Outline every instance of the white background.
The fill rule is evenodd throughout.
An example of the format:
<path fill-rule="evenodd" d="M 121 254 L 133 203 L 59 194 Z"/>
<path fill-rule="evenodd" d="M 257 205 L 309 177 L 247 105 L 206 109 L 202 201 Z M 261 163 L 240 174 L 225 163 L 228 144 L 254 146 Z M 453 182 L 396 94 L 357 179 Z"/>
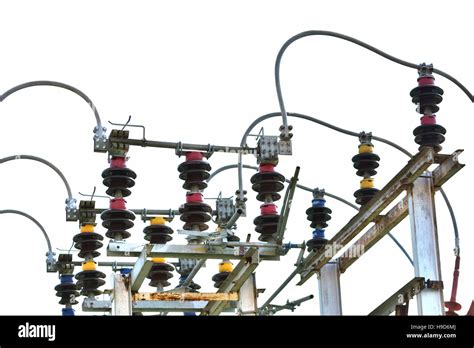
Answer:
<path fill-rule="evenodd" d="M 0 16 L 0 90 L 4 91 L 20 83 L 42 79 L 61 81 L 81 89 L 95 102 L 103 121 L 123 122 L 132 114 L 132 123 L 147 125 L 147 139 L 230 145 L 238 145 L 245 129 L 257 116 L 278 110 L 273 73 L 275 57 L 282 43 L 298 32 L 311 29 L 332 30 L 356 37 L 396 56 L 415 63 L 432 63 L 474 89 L 471 1 L 433 1 L 387 2 L 373 1 L 238 1 L 75 1 L 3 1 Z M 411 132 L 420 122 L 408 93 L 416 86 L 417 71 L 394 64 L 357 46 L 334 38 L 309 37 L 292 44 L 283 58 L 281 74 L 283 91 L 288 111 L 305 113 L 357 132 L 364 130 L 395 141 L 414 153 L 417 148 Z M 2 128 L 0 155 L 29 154 L 43 157 L 62 169 L 75 192 L 91 192 L 95 184 L 102 195 L 101 171 L 108 167 L 106 155 L 92 152 L 93 115 L 87 104 L 71 92 L 51 87 L 36 87 L 16 93 L 0 104 Z M 61 314 L 53 288 L 58 282 L 57 275 L 44 272 L 46 245 L 40 231 L 23 217 L 1 215 L 0 254 L 2 262 L 0 314 Z M 473 297 L 472 211 L 474 147 L 471 140 L 473 129 L 473 106 L 466 96 L 450 82 L 440 76 L 436 81 L 446 92 L 437 121 L 448 129 L 443 154 L 465 149 L 460 161 L 469 164 L 444 186 L 456 213 L 461 237 L 462 259 L 458 298 L 465 314 Z M 294 156 L 281 158 L 278 170 L 289 178 L 297 165 L 301 166 L 300 184 L 321 188 L 352 201 L 359 182 L 350 158 L 357 153 L 358 140 L 304 121 L 289 119 L 294 128 Z M 24 160 L 2 164 L 0 174 L 1 189 L 0 209 L 21 209 L 37 218 L 47 229 L 55 248 L 69 249 L 78 224 L 65 222 L 64 203 L 67 194 L 59 178 L 47 166 Z M 366 315 L 414 276 L 411 265 L 391 240 L 385 238 L 342 276 L 343 314 Z M 128 165 L 139 175 L 128 201 L 128 208 L 175 209 L 186 199 L 176 168 L 181 161 L 171 149 L 131 148 Z M 446 208 L 438 193 L 436 197 L 441 257 L 446 299 L 450 295 L 454 257 L 453 228 Z M 264 262 L 257 270 L 258 287 L 267 289 L 258 299 L 261 305 L 291 271 L 298 252 L 292 251 L 280 262 Z M 297 190 L 286 234 L 287 239 L 297 243 L 312 237 L 305 211 L 311 204 L 311 193 Z M 375 151 L 382 157 L 375 185 L 380 188 L 403 167 L 408 158 L 392 148 L 376 143 Z M 299 288 L 295 279 L 273 303 L 281 303 L 315 293 L 315 299 L 298 308 L 295 314 L 319 314 L 316 277 Z M 246 170 L 244 179 L 248 193 L 248 217 L 239 221 L 238 233 L 242 239 L 252 231 L 252 241 L 258 240 L 251 220 L 258 215 L 258 204 L 248 182 L 252 172 Z M 205 197 L 214 197 L 220 192 L 231 197 L 237 188 L 236 170 L 219 175 L 205 192 Z M 355 214 L 354 210 L 328 198 L 333 214 L 326 236 L 331 237 Z M 214 291 L 210 277 L 217 272 L 217 261 L 208 263 L 196 278 L 203 291 Z M 407 219 L 392 232 L 411 253 L 410 226 Z M 236 161 L 236 155 L 216 154 L 209 160 L 214 169 Z M 281 120 L 274 118 L 264 123 L 266 134 L 277 134 Z M 143 223 L 138 220 L 129 241 L 143 242 Z M 175 230 L 183 226 L 178 218 L 171 224 Z M 248 156 L 245 163 L 255 165 L 255 157 Z M 97 206 L 105 207 L 108 200 L 98 199 Z M 173 243 L 185 242 L 175 232 Z M 131 131 L 131 137 L 140 138 L 139 131 Z"/>

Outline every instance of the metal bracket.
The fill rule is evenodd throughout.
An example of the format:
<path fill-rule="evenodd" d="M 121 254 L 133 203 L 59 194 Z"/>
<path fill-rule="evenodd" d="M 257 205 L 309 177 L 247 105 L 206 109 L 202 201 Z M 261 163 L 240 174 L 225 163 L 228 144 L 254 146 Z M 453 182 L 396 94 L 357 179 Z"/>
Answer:
<path fill-rule="evenodd" d="M 277 164 L 278 162 L 279 147 L 278 144 L 278 136 L 262 136 L 259 140 L 257 145 L 258 149 L 258 163 L 272 163 Z"/>
<path fill-rule="evenodd" d="M 292 144 L 291 140 L 284 140 L 280 139 L 278 143 L 278 154 L 281 155 L 292 155 Z"/>
<path fill-rule="evenodd" d="M 216 200 L 216 210 L 217 216 L 216 223 L 220 226 L 225 226 L 231 217 L 232 217 L 236 210 L 232 198 L 226 198 L 218 197 Z"/>
<path fill-rule="evenodd" d="M 77 200 L 73 198 L 71 199 L 67 198 L 65 202 L 66 204 L 66 209 L 65 207 L 66 213 L 66 221 L 77 221 L 78 217 L 78 211 L 76 205 Z"/>
<path fill-rule="evenodd" d="M 48 268 L 48 272 L 57 272 L 60 274 L 73 274 L 74 268 L 74 264 L 72 260 L 73 258 L 72 254 L 59 254 L 58 256 L 58 260 L 54 262 L 54 266 L 50 271 Z"/>
<path fill-rule="evenodd" d="M 93 131 L 94 135 L 93 139 L 94 141 L 94 152 L 98 152 L 103 153 L 107 152 L 107 140 L 106 131 L 107 131 L 106 127 L 102 127 L 100 128 L 97 126 L 95 126 Z"/>
<path fill-rule="evenodd" d="M 428 279 L 425 283 L 425 287 L 429 289 L 433 289 L 442 290 L 444 289 L 444 286 L 443 281 L 435 281 Z"/>
<path fill-rule="evenodd" d="M 96 222 L 95 201 L 91 200 L 84 201 L 82 199 L 79 204 L 78 219 L 80 224 L 90 224 L 96 226 Z"/>
<path fill-rule="evenodd" d="M 109 139 L 108 143 L 109 143 L 108 153 L 109 151 L 109 156 L 114 156 L 125 157 L 129 150 L 129 146 L 128 144 L 112 142 Z M 109 138 L 120 139 L 128 139 L 129 135 L 129 131 L 125 130 L 119 130 L 115 129 L 111 131 Z"/>

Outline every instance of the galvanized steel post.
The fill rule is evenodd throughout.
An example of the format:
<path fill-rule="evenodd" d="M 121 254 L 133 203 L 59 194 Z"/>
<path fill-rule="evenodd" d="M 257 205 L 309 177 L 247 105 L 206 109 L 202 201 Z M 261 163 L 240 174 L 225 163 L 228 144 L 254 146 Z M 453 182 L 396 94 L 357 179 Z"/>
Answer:
<path fill-rule="evenodd" d="M 340 271 L 338 262 L 329 262 L 321 268 L 319 275 L 319 288 L 320 310 L 320 315 L 342 315 L 342 310 L 340 286 Z"/>
<path fill-rule="evenodd" d="M 433 176 L 431 172 L 426 172 L 415 180 L 412 187 L 408 193 L 409 204 L 408 204 L 411 226 L 413 254 L 415 272 L 415 276 L 424 278 L 437 286 L 426 288 L 417 295 L 418 315 L 444 315 L 445 313 L 442 287 L 440 285 L 442 280 L 441 275 L 440 259 L 435 209 L 434 196 Z"/>

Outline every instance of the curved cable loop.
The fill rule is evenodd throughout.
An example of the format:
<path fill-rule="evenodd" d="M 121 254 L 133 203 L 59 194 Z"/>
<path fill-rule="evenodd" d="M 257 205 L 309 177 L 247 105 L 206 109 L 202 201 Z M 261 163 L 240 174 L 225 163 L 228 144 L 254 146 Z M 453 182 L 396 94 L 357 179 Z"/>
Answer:
<path fill-rule="evenodd" d="M 56 172 L 59 176 L 63 182 L 66 188 L 68 197 L 66 200 L 66 208 L 72 210 L 76 209 L 76 200 L 72 196 L 72 192 L 69 184 L 67 180 L 64 175 L 58 168 L 48 161 L 40 157 L 29 155 L 16 155 L 12 156 L 5 157 L 0 159 L 0 164 L 10 161 L 24 159 L 36 161 L 46 165 Z"/>
<path fill-rule="evenodd" d="M 275 85 L 283 123 L 284 131 L 284 136 L 288 138 L 289 136 L 289 132 L 287 118 L 287 114 L 284 103 L 282 93 L 280 79 L 280 66 L 283 55 L 287 48 L 294 42 L 302 38 L 309 36 L 326 36 L 338 38 L 355 44 L 364 48 L 391 61 L 406 67 L 416 69 L 418 70 L 422 65 L 411 63 L 393 56 L 362 41 L 346 35 L 330 31 L 318 30 L 308 30 L 295 35 L 289 39 L 283 44 L 278 53 L 276 58 L 274 75 L 275 77 Z M 439 69 L 433 68 L 433 72 L 448 79 L 462 90 L 473 103 L 474 101 L 474 96 L 470 91 L 455 78 Z"/>
<path fill-rule="evenodd" d="M 106 128 L 102 124 L 99 113 L 95 105 L 89 97 L 84 93 L 80 90 L 70 85 L 60 82 L 44 80 L 40 80 L 38 81 L 33 81 L 21 84 L 14 87 L 10 89 L 1 95 L 0 96 L 0 102 L 2 102 L 9 96 L 18 91 L 28 88 L 36 86 L 51 86 L 65 89 L 70 91 L 76 94 L 86 101 L 94 113 L 96 121 L 96 126 L 94 129 L 94 151 L 101 152 L 106 152 Z"/>
<path fill-rule="evenodd" d="M 52 248 L 50 240 L 48 235 L 43 226 L 34 218 L 30 215 L 24 212 L 17 210 L 9 209 L 5 209 L 7 210 L 0 210 L 0 214 L 15 214 L 23 216 L 27 218 L 37 225 L 45 237 L 48 249 L 48 259 L 52 258 L 54 254 L 52 250 Z"/>
<path fill-rule="evenodd" d="M 324 195 L 336 200 L 349 206 L 356 210 L 359 210 L 359 207 L 351 203 L 343 198 L 336 195 L 330 193 L 325 190 Z M 218 174 L 224 171 L 235 168 L 239 168 L 239 164 L 231 164 L 219 168 L 209 175 L 211 176 L 205 181 L 208 182 Z M 401 250 L 408 259 L 413 266 L 413 261 L 412 259 L 406 250 L 392 234 L 389 231 L 388 234 L 389 236 Z M 313 194 L 314 190 L 306 186 L 300 184 L 296 184 L 296 187 L 309 192 Z M 258 167 L 247 165 L 242 165 L 242 168 L 258 170 Z M 290 183 L 291 180 L 285 178 L 286 183 Z"/>

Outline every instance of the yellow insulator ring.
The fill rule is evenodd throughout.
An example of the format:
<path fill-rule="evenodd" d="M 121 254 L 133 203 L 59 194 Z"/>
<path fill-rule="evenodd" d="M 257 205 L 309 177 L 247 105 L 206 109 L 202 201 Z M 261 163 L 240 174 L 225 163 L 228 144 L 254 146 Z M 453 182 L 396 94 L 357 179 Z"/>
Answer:
<path fill-rule="evenodd" d="M 373 188 L 374 186 L 374 179 L 372 178 L 365 178 L 360 181 L 360 188 L 364 189 L 369 188 Z"/>
<path fill-rule="evenodd" d="M 165 258 L 155 257 L 157 258 L 152 258 L 152 262 L 157 263 L 165 263 L 166 261 L 166 259 Z"/>
<path fill-rule="evenodd" d="M 94 225 L 90 224 L 88 224 L 81 226 L 81 227 L 80 231 L 83 232 L 94 232 Z"/>
<path fill-rule="evenodd" d="M 84 261 L 82 264 L 82 270 L 85 271 L 91 271 L 96 270 L 96 266 L 97 266 L 96 262 L 92 261 Z"/>
<path fill-rule="evenodd" d="M 220 263 L 219 264 L 219 272 L 232 272 L 233 270 L 233 264 L 229 261 L 224 261 Z"/>
<path fill-rule="evenodd" d="M 155 217 L 150 220 L 150 224 L 153 225 L 163 225 L 167 222 L 166 221 L 163 217 L 159 216 Z"/>
<path fill-rule="evenodd" d="M 371 144 L 360 144 L 358 148 L 359 150 L 359 154 L 366 153 L 372 153 L 373 151 L 373 147 L 375 147 Z"/>

